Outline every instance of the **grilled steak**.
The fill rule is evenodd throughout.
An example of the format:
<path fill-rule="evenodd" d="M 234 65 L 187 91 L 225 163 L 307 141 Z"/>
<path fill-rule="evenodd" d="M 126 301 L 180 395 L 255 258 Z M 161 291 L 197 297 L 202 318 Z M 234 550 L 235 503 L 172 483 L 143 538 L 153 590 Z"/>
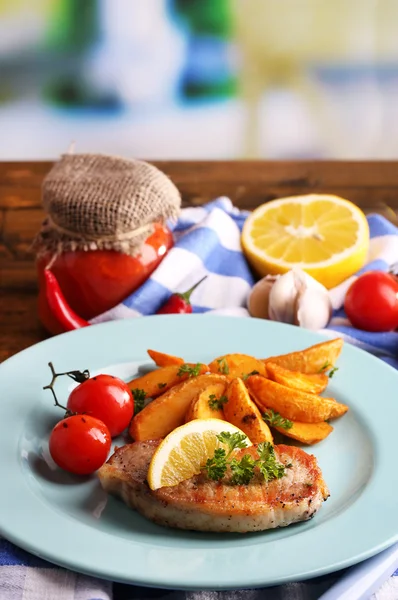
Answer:
<path fill-rule="evenodd" d="M 297 447 L 282 445 L 275 446 L 275 457 L 283 464 L 291 463 L 292 467 L 286 469 L 286 475 L 281 478 L 266 482 L 260 474 L 256 475 L 248 485 L 231 485 L 227 481 L 215 482 L 201 474 L 172 487 L 164 487 L 154 491 L 150 490 L 146 478 L 150 462 L 159 440 L 131 443 L 119 448 L 101 468 L 98 473 L 103 488 L 109 493 L 119 497 L 129 506 L 156 523 L 164 526 L 191 530 L 221 532 L 251 532 L 286 526 L 313 517 L 329 493 L 315 458 Z M 249 453 L 256 459 L 256 446 L 237 451 L 236 456 Z"/>

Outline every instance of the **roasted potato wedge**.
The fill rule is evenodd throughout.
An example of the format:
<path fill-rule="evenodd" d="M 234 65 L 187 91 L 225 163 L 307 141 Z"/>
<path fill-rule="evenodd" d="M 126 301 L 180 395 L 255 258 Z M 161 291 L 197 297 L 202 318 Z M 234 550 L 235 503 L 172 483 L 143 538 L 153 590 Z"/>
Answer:
<path fill-rule="evenodd" d="M 190 403 L 185 414 L 184 422 L 187 423 L 190 421 L 194 420 L 194 407 L 198 399 L 197 397 L 194 397 Z"/>
<path fill-rule="evenodd" d="M 150 357 L 155 363 L 158 367 L 164 367 L 176 365 L 181 365 L 185 363 L 184 359 L 179 357 L 160 352 L 154 350 L 148 349 L 147 352 Z"/>
<path fill-rule="evenodd" d="M 184 381 L 190 377 L 190 373 L 183 370 L 182 368 L 186 363 L 183 365 L 174 365 L 157 369 L 131 381 L 128 384 L 131 390 L 138 389 L 143 390 L 148 398 L 156 398 L 174 386 Z M 201 364 L 197 370 L 199 376 L 209 370 L 208 366 Z M 193 364 L 188 364 L 189 367 L 195 368 L 197 366 Z"/>
<path fill-rule="evenodd" d="M 321 373 L 333 367 L 342 350 L 343 341 L 340 337 L 332 340 L 314 345 L 304 350 L 283 355 L 271 357 L 262 360 L 265 364 L 272 363 L 292 371 L 297 371 L 308 374 L 312 374 Z"/>
<path fill-rule="evenodd" d="M 129 429 L 129 434 L 134 440 L 139 441 L 162 438 L 176 428 L 184 423 L 184 418 L 188 408 L 193 400 L 195 398 L 210 385 L 217 383 L 222 383 L 226 386 L 227 380 L 223 375 L 207 374 L 191 378 L 177 385 L 151 402 L 140 412 L 132 419 Z"/>
<path fill-rule="evenodd" d="M 338 403 L 334 399 L 321 397 L 298 390 L 292 389 L 263 377 L 255 375 L 249 378 L 246 383 L 248 389 L 257 404 L 263 412 L 270 408 L 278 412 L 284 417 L 290 420 L 306 423 L 317 423 L 343 415 L 349 409 L 346 405 Z"/>
<path fill-rule="evenodd" d="M 311 445 L 315 444 L 323 440 L 333 431 L 333 427 L 325 421 L 317 423 L 303 423 L 294 421 L 291 428 L 287 429 L 280 427 L 273 427 L 279 432 L 288 437 L 298 441 L 304 444 Z"/>
<path fill-rule="evenodd" d="M 243 354 L 227 354 L 214 359 L 209 365 L 210 372 L 223 374 L 227 376 L 228 378 L 233 379 L 237 377 L 242 378 L 247 378 L 248 375 L 254 371 L 258 374 L 266 376 L 266 368 L 263 361 L 257 359 L 251 356 Z"/>
<path fill-rule="evenodd" d="M 327 375 L 323 373 L 309 374 L 302 373 L 299 371 L 292 371 L 268 361 L 266 366 L 268 378 L 287 387 L 300 390 L 308 393 L 319 394 L 325 390 L 328 384 L 329 379 Z"/>
<path fill-rule="evenodd" d="M 239 428 L 247 435 L 252 443 L 255 444 L 266 441 L 273 443 L 273 438 L 270 430 L 268 426 L 263 420 L 260 412 L 256 405 L 251 399 L 247 389 L 241 378 L 234 378 L 227 387 L 226 393 L 227 401 L 224 405 L 224 416 L 227 421 Z"/>
<path fill-rule="evenodd" d="M 202 419 L 215 418 L 225 420 L 224 414 L 222 408 L 211 408 L 212 404 L 212 400 L 221 398 L 225 392 L 226 384 L 223 382 L 211 384 L 206 389 L 199 393 L 198 397 L 193 400 L 189 407 L 185 417 L 185 422 L 186 422 L 196 419 Z"/>

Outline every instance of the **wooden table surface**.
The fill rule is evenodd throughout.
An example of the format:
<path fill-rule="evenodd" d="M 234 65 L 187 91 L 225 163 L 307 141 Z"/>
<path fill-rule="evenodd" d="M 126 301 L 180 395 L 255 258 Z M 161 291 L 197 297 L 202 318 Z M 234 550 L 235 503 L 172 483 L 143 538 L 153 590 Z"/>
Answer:
<path fill-rule="evenodd" d="M 192 161 L 161 162 L 152 162 L 171 177 L 181 192 L 184 205 L 199 205 L 221 195 L 228 195 L 237 207 L 250 209 L 273 198 L 315 192 L 333 193 L 344 197 L 358 204 L 366 213 L 377 212 L 396 222 L 398 210 L 398 162 L 270 161 L 226 161 L 218 162 Z M 41 203 L 41 182 L 51 167 L 52 162 L 0 162 L 0 288 L 1 292 L 0 317 L 0 361 L 45 338 L 46 334 L 38 322 L 36 314 L 36 299 L 37 289 L 34 256 L 31 249 L 31 242 L 40 225 L 44 215 Z"/>

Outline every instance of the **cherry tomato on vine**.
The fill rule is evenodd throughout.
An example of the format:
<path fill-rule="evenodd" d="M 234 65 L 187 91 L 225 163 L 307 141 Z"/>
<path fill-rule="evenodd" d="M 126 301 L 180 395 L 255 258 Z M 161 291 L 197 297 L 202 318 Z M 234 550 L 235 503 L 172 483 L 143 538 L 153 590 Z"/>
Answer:
<path fill-rule="evenodd" d="M 353 326 L 359 329 L 375 332 L 391 331 L 398 327 L 398 282 L 395 277 L 387 273 L 376 271 L 371 271 L 360 276 L 353 283 L 348 290 L 345 299 L 344 307 L 346 314 Z"/>
<path fill-rule="evenodd" d="M 134 403 L 131 392 L 126 383 L 119 379 L 110 375 L 102 374 L 85 380 L 72 390 L 69 396 L 67 404 L 67 408 L 70 412 L 90 415 L 104 422 L 107 426 L 113 438 L 123 432 L 128 426 L 133 416 L 134 408 Z"/>
<path fill-rule="evenodd" d="M 50 453 L 54 461 L 59 467 L 68 472 L 80 475 L 87 475 L 92 473 L 102 466 L 107 459 L 111 446 L 111 436 L 109 430 L 105 424 L 98 419 L 88 415 L 74 415 L 64 419 L 55 425 L 51 433 L 49 441 L 49 447 Z"/>

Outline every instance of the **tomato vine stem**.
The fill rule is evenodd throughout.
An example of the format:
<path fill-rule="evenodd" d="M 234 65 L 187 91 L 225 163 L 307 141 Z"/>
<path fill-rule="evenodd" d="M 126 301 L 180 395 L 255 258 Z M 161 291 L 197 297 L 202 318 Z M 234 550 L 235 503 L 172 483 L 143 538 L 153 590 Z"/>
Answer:
<path fill-rule="evenodd" d="M 58 377 L 63 376 L 67 376 L 79 383 L 83 383 L 85 381 L 90 378 L 90 374 L 88 370 L 80 371 L 77 370 L 59 373 L 56 373 L 52 361 L 47 364 L 50 368 L 52 374 L 52 378 L 51 383 L 43 387 L 43 390 L 49 389 L 53 396 L 54 401 L 54 405 L 66 411 L 66 416 L 70 416 L 75 414 L 61 404 L 59 402 L 56 396 L 54 388 L 55 383 Z"/>

